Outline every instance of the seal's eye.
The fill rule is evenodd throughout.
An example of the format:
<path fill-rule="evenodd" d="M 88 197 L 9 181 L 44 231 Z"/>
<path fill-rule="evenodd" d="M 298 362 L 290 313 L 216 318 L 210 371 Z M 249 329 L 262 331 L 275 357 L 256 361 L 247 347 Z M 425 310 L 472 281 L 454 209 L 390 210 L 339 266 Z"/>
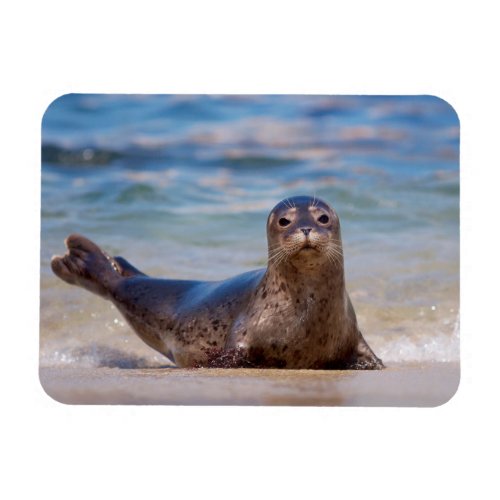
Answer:
<path fill-rule="evenodd" d="M 285 218 L 280 218 L 278 222 L 280 226 L 284 227 L 289 225 L 291 221 Z"/>
<path fill-rule="evenodd" d="M 329 218 L 328 216 L 323 214 L 318 219 L 319 222 L 323 224 L 327 224 L 329 222 Z"/>

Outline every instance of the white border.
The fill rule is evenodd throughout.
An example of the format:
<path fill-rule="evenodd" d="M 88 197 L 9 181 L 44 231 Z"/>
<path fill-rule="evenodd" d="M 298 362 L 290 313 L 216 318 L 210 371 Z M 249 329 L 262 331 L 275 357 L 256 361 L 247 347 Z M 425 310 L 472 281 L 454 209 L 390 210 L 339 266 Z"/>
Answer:
<path fill-rule="evenodd" d="M 2 123 L 2 302 L 4 306 L 2 332 L 2 454 L 7 464 L 1 487 L 17 498 L 34 493 L 52 498 L 195 496 L 222 498 L 313 498 L 331 494 L 335 497 L 431 498 L 456 495 L 483 497 L 496 490 L 494 458 L 485 458 L 486 448 L 497 449 L 499 442 L 495 352 L 499 351 L 498 312 L 498 244 L 494 244 L 498 223 L 497 193 L 498 77 L 493 71 L 499 39 L 495 12 L 486 1 L 468 9 L 451 2 L 422 1 L 417 4 L 394 2 L 256 2 L 245 4 L 225 1 L 170 3 L 106 3 L 90 0 L 79 5 L 47 0 L 2 7 L 3 89 L 1 97 Z M 461 120 L 462 381 L 458 393 L 447 405 L 434 409 L 98 407 L 63 406 L 46 397 L 38 383 L 38 321 L 40 154 L 40 121 L 46 106 L 57 96 L 69 92 L 213 93 L 435 94 L 453 104 Z"/>

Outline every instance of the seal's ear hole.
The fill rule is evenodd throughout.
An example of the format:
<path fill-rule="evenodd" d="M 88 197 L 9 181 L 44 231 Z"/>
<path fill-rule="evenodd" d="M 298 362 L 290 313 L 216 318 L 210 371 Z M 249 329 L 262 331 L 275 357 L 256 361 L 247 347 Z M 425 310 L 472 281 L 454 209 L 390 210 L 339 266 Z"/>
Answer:
<path fill-rule="evenodd" d="M 280 218 L 278 222 L 280 226 L 284 227 L 289 225 L 291 221 L 285 218 Z"/>
<path fill-rule="evenodd" d="M 327 215 L 323 214 L 318 219 L 318 220 L 320 223 L 325 224 L 329 222 L 329 217 Z"/>

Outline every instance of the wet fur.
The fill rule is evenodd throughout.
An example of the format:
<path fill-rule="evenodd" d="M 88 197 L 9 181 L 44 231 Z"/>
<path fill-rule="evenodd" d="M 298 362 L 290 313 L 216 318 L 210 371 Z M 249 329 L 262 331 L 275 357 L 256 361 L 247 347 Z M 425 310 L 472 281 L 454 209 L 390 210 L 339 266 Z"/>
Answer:
<path fill-rule="evenodd" d="M 149 278 L 121 257 L 110 257 L 91 241 L 80 235 L 70 235 L 66 241 L 68 252 L 65 256 L 52 258 L 52 268 L 55 274 L 68 283 L 80 286 L 113 302 L 142 340 L 181 367 L 217 366 L 328 369 L 378 369 L 384 366 L 366 343 L 358 328 L 355 313 L 345 288 L 342 246 L 338 218 L 333 210 L 323 201 L 307 197 L 296 197 L 283 201 L 274 208 L 268 219 L 269 263 L 267 269 L 253 271 L 219 282 L 187 281 Z M 285 215 L 294 220 L 284 229 L 276 223 Z M 319 213 L 328 214 L 329 224 L 315 223 Z M 312 228 L 304 240 L 303 225 Z"/>

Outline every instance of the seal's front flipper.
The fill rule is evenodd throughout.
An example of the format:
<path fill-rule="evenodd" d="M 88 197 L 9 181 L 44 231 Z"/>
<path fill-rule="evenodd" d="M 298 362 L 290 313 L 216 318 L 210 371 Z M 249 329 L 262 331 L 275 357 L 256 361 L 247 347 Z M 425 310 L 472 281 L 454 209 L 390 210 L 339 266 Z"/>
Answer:
<path fill-rule="evenodd" d="M 81 235 L 73 234 L 67 237 L 65 242 L 68 249 L 68 253 L 62 257 L 58 256 L 54 256 L 51 261 L 51 268 L 56 275 L 67 283 L 77 285 L 106 298 L 108 298 L 110 292 L 122 277 L 117 263 L 94 243 Z"/>
<path fill-rule="evenodd" d="M 363 370 L 377 369 L 381 369 L 385 368 L 385 367 L 381 359 L 376 356 L 362 336 L 361 332 L 359 332 L 359 340 L 358 345 L 356 350 L 355 359 L 348 367 L 348 369 Z"/>

